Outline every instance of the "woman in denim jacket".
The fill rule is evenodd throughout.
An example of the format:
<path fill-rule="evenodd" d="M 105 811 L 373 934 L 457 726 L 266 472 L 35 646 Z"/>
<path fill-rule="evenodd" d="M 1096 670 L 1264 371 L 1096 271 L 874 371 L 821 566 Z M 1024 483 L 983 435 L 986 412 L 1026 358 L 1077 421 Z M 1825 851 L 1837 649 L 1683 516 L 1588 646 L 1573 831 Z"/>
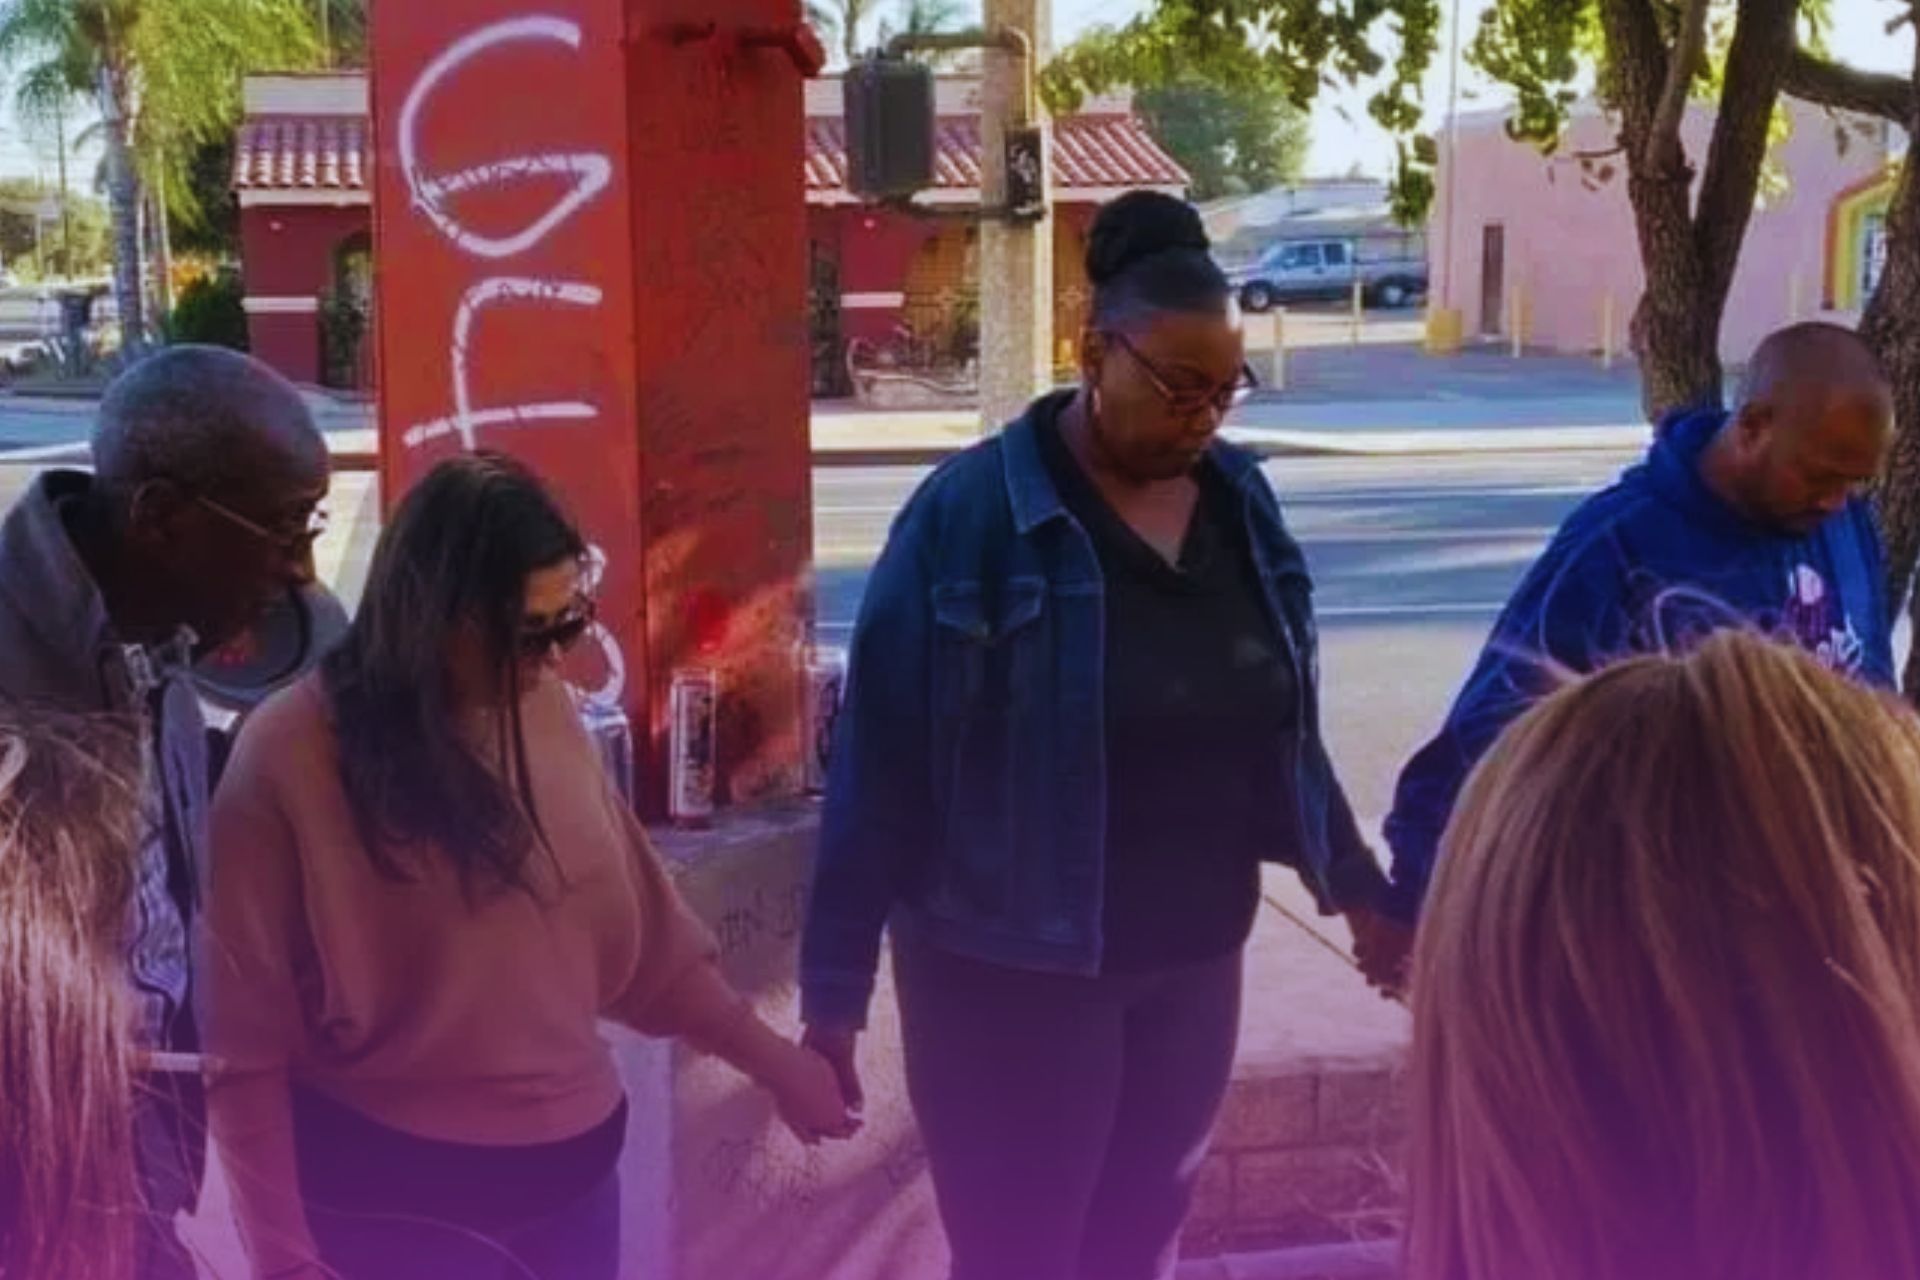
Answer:
<path fill-rule="evenodd" d="M 802 997 L 809 1042 L 835 1062 L 850 1103 L 860 1100 L 853 1048 L 871 997 L 883 928 L 891 927 L 909 1086 L 954 1257 L 953 1280 L 1153 1280 L 1170 1275 L 1181 1223 L 1229 1077 L 1239 1021 L 1241 957 L 1259 902 L 1262 861 L 1296 867 L 1327 913 L 1344 912 L 1373 971 L 1396 969 L 1406 938 L 1374 910 L 1384 882 L 1335 778 L 1319 731 L 1310 579 L 1257 461 L 1215 439 L 1225 413 L 1251 383 L 1232 294 L 1190 205 L 1139 191 L 1105 206 L 1091 231 L 1087 267 L 1097 291 L 1076 390 L 1045 396 L 1000 435 L 945 464 L 906 505 L 866 591 L 832 763 L 822 845 L 803 945 Z"/>

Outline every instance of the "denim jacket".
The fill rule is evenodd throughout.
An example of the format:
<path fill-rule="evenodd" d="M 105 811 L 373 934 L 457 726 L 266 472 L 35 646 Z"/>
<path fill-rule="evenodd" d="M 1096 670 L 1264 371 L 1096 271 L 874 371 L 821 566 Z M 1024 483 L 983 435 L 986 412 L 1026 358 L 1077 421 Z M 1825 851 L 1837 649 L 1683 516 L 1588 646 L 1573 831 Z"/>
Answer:
<path fill-rule="evenodd" d="M 996 437 L 947 462 L 902 510 L 869 583 L 853 638 L 847 695 L 837 724 L 821 840 L 801 954 L 802 1014 L 815 1026 L 860 1027 L 870 1000 L 885 924 L 948 951 L 1011 967 L 1085 976 L 1100 972 L 1106 828 L 1104 583 L 1093 542 L 1064 506 L 1041 458 L 1036 421 L 1060 406 L 1050 397 Z M 1294 800 L 1296 840 L 1300 873 L 1324 912 L 1376 902 L 1385 883 L 1334 775 L 1318 724 L 1316 641 L 1308 570 L 1254 457 L 1218 442 L 1211 455 L 1238 491 L 1269 610 L 1291 653 L 1301 694 L 1297 729 L 1273 756 L 1275 804 Z"/>

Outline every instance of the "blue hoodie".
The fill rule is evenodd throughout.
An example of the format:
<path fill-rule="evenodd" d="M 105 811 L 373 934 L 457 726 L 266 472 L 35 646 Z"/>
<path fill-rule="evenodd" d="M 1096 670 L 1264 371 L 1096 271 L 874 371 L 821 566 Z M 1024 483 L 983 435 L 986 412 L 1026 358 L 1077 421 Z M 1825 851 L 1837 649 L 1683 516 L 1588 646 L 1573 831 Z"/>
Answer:
<path fill-rule="evenodd" d="M 1736 514 L 1698 475 L 1699 456 L 1727 419 L 1718 411 L 1687 416 L 1665 428 L 1646 459 L 1572 513 L 1511 598 L 1439 735 L 1413 758 L 1401 776 L 1385 832 L 1393 853 L 1394 909 L 1406 919 L 1416 914 L 1431 874 L 1437 847 L 1465 778 L 1505 727 L 1551 687 L 1556 669 L 1587 673 L 1622 655 L 1680 649 L 1709 631 L 1730 626 L 1755 627 L 1798 643 L 1830 667 L 1891 688 L 1893 665 L 1881 546 L 1868 504 L 1857 498 L 1809 535 L 1786 534 L 1759 526 Z"/>

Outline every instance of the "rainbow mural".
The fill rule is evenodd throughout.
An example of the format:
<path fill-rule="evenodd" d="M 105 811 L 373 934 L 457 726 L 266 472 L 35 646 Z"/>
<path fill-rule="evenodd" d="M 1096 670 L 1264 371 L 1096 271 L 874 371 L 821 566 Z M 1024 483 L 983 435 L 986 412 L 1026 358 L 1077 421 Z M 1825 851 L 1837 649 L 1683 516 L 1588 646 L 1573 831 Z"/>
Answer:
<path fill-rule="evenodd" d="M 1855 311 L 1863 308 L 1884 258 L 1884 236 L 1885 220 L 1897 176 L 1897 162 L 1837 194 L 1829 212 L 1826 249 L 1824 303 L 1828 310 Z"/>

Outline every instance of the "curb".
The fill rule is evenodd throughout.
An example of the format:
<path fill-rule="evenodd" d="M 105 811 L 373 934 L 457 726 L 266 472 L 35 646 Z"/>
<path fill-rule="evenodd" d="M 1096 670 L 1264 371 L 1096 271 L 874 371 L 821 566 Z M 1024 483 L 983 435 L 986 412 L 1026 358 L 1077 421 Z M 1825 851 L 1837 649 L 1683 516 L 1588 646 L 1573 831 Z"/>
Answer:
<path fill-rule="evenodd" d="M 90 447 L 86 443 L 70 444 L 26 447 L 0 451 L 0 466 L 13 465 L 84 465 L 91 461 Z"/>
<path fill-rule="evenodd" d="M 1363 458 L 1453 457 L 1498 454 L 1639 451 L 1651 441 L 1651 429 L 1643 426 L 1509 428 L 1454 431 L 1423 431 L 1287 432 L 1253 428 L 1260 434 L 1229 432 L 1226 439 L 1260 457 L 1270 459 L 1326 457 Z M 933 466 L 973 446 L 970 442 L 948 446 L 911 446 L 814 450 L 813 467 Z"/>
<path fill-rule="evenodd" d="M 1478 455 L 1639 451 L 1649 443 L 1651 428 L 1639 426 L 1610 427 L 1553 427 L 1439 431 L 1290 432 L 1255 428 L 1228 433 L 1228 440 L 1262 458 L 1394 458 L 1457 457 Z M 954 443 L 814 449 L 811 464 L 815 468 L 833 468 L 934 466 L 971 448 L 977 441 Z M 0 465 L 83 463 L 90 454 L 84 441 L 0 451 Z M 337 448 L 333 452 L 334 465 L 343 471 L 376 469 L 378 450 Z"/>
<path fill-rule="evenodd" d="M 91 464 L 91 449 L 86 443 L 67 443 L 58 445 L 32 446 L 0 451 L 0 467 L 15 466 L 85 466 Z M 378 451 L 345 448 L 332 450 L 330 454 L 332 468 L 337 472 L 368 472 L 378 470 Z"/>

